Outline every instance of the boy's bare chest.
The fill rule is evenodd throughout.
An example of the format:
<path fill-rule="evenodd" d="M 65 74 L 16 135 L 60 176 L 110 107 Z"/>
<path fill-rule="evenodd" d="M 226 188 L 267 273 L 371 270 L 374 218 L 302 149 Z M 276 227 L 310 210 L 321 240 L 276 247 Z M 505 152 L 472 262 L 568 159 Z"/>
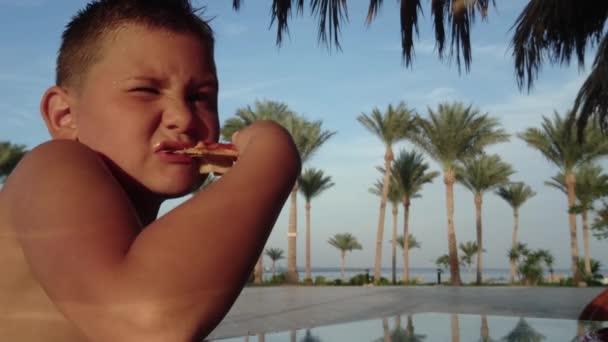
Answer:
<path fill-rule="evenodd" d="M 0 189 L 0 266 L 2 270 L 2 276 L 0 276 L 0 341 L 51 341 L 55 342 L 64 341 L 68 342 L 84 341 L 57 310 L 52 302 L 47 296 L 34 277 L 30 270 L 26 259 L 19 245 L 14 232 L 8 223 L 6 206 L 3 202 L 2 192 Z"/>

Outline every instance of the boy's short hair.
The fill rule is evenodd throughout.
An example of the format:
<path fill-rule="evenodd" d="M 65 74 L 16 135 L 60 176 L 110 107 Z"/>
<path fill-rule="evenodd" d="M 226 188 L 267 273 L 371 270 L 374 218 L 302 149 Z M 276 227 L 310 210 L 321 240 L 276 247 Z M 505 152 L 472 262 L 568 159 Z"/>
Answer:
<path fill-rule="evenodd" d="M 79 87 L 86 76 L 88 69 L 101 58 L 102 46 L 106 37 L 122 25 L 133 24 L 147 26 L 153 28 L 164 29 L 175 32 L 192 34 L 200 39 L 203 44 L 208 46 L 211 56 L 213 56 L 214 42 L 213 31 L 207 22 L 198 16 L 199 9 L 193 7 L 189 0 L 96 0 L 91 2 L 83 9 L 78 12 L 67 25 L 62 37 L 62 41 L 57 60 L 56 71 L 56 85 Z"/>

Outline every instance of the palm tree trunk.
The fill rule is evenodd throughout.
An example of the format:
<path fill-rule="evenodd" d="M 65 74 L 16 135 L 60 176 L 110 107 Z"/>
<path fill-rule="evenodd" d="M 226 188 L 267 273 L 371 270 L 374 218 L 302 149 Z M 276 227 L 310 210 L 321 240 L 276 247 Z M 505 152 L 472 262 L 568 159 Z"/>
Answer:
<path fill-rule="evenodd" d="M 295 330 L 290 330 L 290 342 L 296 342 L 297 340 L 297 331 Z"/>
<path fill-rule="evenodd" d="M 519 219 L 519 213 L 518 208 L 514 208 L 514 225 L 512 241 L 512 247 L 513 251 L 516 248 L 517 242 L 518 227 Z M 515 260 L 511 260 L 510 279 L 510 283 L 515 283 L 516 267 Z"/>
<path fill-rule="evenodd" d="M 276 263 L 276 260 L 272 260 L 272 274 L 274 278 L 276 271 L 275 265 Z"/>
<path fill-rule="evenodd" d="M 383 330 L 384 342 L 391 342 L 390 333 L 389 329 L 388 318 L 383 318 L 382 322 Z"/>
<path fill-rule="evenodd" d="M 311 274 L 311 251 L 310 249 L 311 245 L 311 241 L 310 218 L 310 212 L 311 206 L 309 200 L 306 204 L 306 259 L 306 279 L 312 279 Z"/>
<path fill-rule="evenodd" d="M 342 281 L 345 281 L 345 251 L 341 251 L 341 277 Z"/>
<path fill-rule="evenodd" d="M 246 335 L 244 338 L 244 342 L 249 342 L 249 335 Z"/>
<path fill-rule="evenodd" d="M 261 254 L 258 259 L 258 260 L 254 269 L 254 283 L 257 284 L 261 284 L 263 281 L 263 254 Z"/>
<path fill-rule="evenodd" d="M 444 182 L 446 185 L 446 203 L 447 209 L 448 231 L 448 247 L 450 263 L 450 267 L 451 281 L 452 285 L 459 286 L 461 283 L 458 256 L 457 245 L 453 218 L 454 216 L 454 204 L 453 187 L 455 180 L 455 171 L 451 168 L 447 168 L 444 172 Z"/>
<path fill-rule="evenodd" d="M 578 261 L 579 257 L 578 248 L 577 232 L 576 227 L 576 214 L 570 212 L 570 209 L 574 207 L 575 203 L 576 194 L 575 189 L 576 180 L 574 172 L 568 171 L 565 176 L 565 180 L 568 192 L 569 225 L 570 231 L 570 239 L 571 247 L 572 263 L 573 281 L 576 286 L 580 281 L 580 273 L 578 269 Z"/>
<path fill-rule="evenodd" d="M 477 250 L 477 268 L 476 281 L 477 285 L 481 285 L 482 281 L 482 253 L 483 249 L 482 242 L 483 241 L 482 236 L 482 193 L 476 193 L 475 196 L 476 218 L 476 226 Z"/>
<path fill-rule="evenodd" d="M 579 320 L 578 322 L 577 320 L 577 336 L 579 340 L 579 341 L 583 341 L 583 338 L 585 334 L 585 328 L 583 323 Z"/>
<path fill-rule="evenodd" d="M 404 283 L 409 282 L 409 221 L 410 199 L 406 196 L 403 201 L 404 213 L 404 230 L 403 232 L 404 236 L 403 259 L 403 279 Z"/>
<path fill-rule="evenodd" d="M 589 240 L 588 217 L 588 212 L 586 208 L 584 208 L 581 214 L 582 218 L 584 247 L 584 258 L 585 270 L 586 274 L 591 275 L 590 253 L 589 246 Z"/>
<path fill-rule="evenodd" d="M 261 333 L 263 334 L 259 334 L 257 335 L 258 339 L 258 342 L 265 342 L 265 334 Z"/>
<path fill-rule="evenodd" d="M 397 241 L 396 243 L 397 237 L 397 226 L 398 212 L 397 205 L 394 205 L 392 210 L 393 218 L 393 227 L 392 248 L 392 283 L 396 285 L 396 249 Z"/>
<path fill-rule="evenodd" d="M 390 180 L 391 170 L 390 165 L 393 158 L 392 150 L 390 146 L 387 146 L 385 156 L 385 172 L 384 176 L 381 200 L 378 226 L 377 233 L 376 249 L 375 262 L 374 281 L 377 285 L 379 283 L 381 276 L 381 269 L 382 247 L 383 235 L 385 218 L 386 206 L 388 191 L 389 184 Z"/>
<path fill-rule="evenodd" d="M 470 263 L 468 266 L 468 271 L 469 283 L 472 284 L 473 282 L 472 266 Z"/>
<path fill-rule="evenodd" d="M 296 182 L 293 188 L 291 194 L 291 202 L 289 219 L 288 230 L 288 256 L 287 261 L 288 267 L 287 271 L 286 280 L 289 283 L 296 283 L 300 280 L 297 271 L 296 253 L 297 241 L 296 239 L 297 235 L 297 193 L 298 187 Z"/>
<path fill-rule="evenodd" d="M 397 331 L 401 330 L 401 315 L 397 315 L 395 318 L 395 322 L 396 328 Z"/>
<path fill-rule="evenodd" d="M 457 314 L 451 314 L 451 328 L 452 342 L 459 342 L 459 322 Z"/>
<path fill-rule="evenodd" d="M 406 328 L 407 332 L 407 336 L 411 338 L 414 336 L 414 332 L 413 321 L 412 315 L 408 315 L 407 318 L 407 324 Z"/>
<path fill-rule="evenodd" d="M 481 316 L 481 342 L 487 342 L 489 339 L 489 331 L 487 317 L 485 314 Z"/>

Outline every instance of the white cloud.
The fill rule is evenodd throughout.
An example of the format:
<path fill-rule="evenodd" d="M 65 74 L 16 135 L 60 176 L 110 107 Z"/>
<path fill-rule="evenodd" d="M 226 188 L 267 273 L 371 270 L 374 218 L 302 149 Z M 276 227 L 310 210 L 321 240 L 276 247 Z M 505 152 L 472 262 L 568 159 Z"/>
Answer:
<path fill-rule="evenodd" d="M 511 130 L 519 130 L 528 126 L 532 123 L 539 123 L 541 116 L 552 116 L 555 109 L 562 114 L 572 106 L 577 93 L 586 76 L 581 74 L 580 76 L 562 84 L 548 83 L 539 84 L 537 88 L 530 94 L 517 92 L 505 97 L 505 101 L 485 106 L 482 109 L 494 115 L 501 117 L 504 125 Z"/>

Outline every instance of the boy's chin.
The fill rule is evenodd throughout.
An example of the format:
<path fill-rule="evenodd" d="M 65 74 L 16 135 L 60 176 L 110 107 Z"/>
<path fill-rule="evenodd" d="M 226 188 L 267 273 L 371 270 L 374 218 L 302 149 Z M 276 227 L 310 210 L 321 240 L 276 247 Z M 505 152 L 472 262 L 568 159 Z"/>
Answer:
<path fill-rule="evenodd" d="M 161 188 L 157 188 L 155 192 L 159 194 L 166 199 L 170 199 L 182 197 L 192 193 L 197 189 L 200 185 L 198 181 L 194 181 L 192 182 L 183 183 L 177 184 L 167 184 Z"/>

